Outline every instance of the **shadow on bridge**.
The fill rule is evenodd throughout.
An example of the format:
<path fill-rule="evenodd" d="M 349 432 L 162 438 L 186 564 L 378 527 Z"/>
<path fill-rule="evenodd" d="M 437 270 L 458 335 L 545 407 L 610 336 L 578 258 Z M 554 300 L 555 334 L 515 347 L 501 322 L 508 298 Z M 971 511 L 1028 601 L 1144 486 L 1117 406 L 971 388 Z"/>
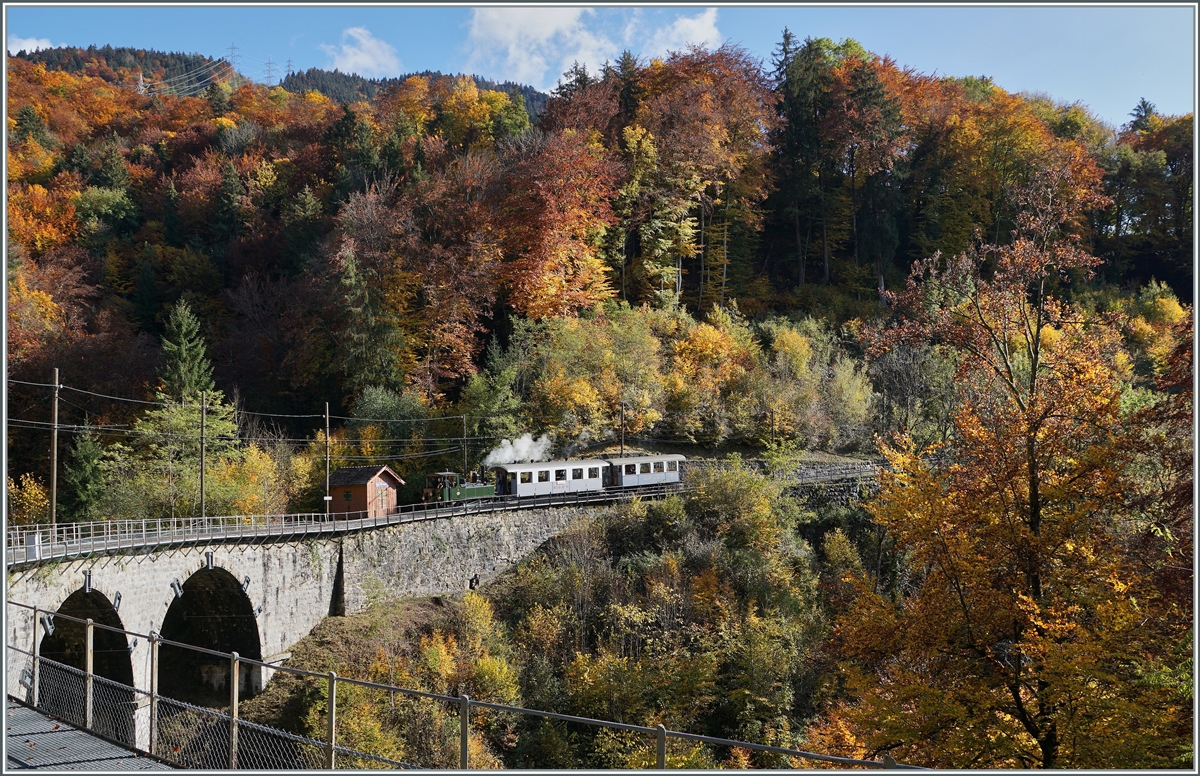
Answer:
<path fill-rule="evenodd" d="M 133 671 L 129 643 L 125 634 L 119 631 L 124 627 L 111 601 L 99 591 L 82 588 L 69 595 L 56 613 L 91 621 L 117 630 L 93 627 L 92 673 L 98 679 L 92 683 L 92 718 L 88 727 L 114 740 L 133 745 L 134 733 Z M 61 665 L 47 664 L 40 678 L 40 707 L 50 714 L 66 719 L 85 719 L 87 656 L 87 625 L 70 620 L 52 618 L 53 630 L 41 640 L 40 653 L 43 658 Z"/>
<path fill-rule="evenodd" d="M 160 635 L 164 639 L 193 645 L 202 649 L 225 653 L 237 652 L 241 656 L 258 661 L 262 656 L 256 614 L 242 584 L 228 571 L 221 568 L 208 568 L 197 571 L 181 585 L 182 595 L 177 594 L 164 619 Z M 161 692 L 170 697 L 203 706 L 216 707 L 227 705 L 229 697 L 230 661 L 226 658 L 164 644 L 160 651 L 160 670 Z M 249 698 L 261 691 L 261 673 L 259 667 L 247 665 L 239 674 L 239 696 Z"/>

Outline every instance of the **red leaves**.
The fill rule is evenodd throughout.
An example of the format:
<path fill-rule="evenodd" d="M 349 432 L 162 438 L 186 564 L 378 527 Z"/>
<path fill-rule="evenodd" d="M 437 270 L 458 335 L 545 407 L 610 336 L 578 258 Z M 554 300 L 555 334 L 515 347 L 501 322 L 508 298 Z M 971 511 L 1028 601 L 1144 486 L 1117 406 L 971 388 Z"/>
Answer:
<path fill-rule="evenodd" d="M 610 201 L 615 193 L 615 167 L 601 148 L 589 147 L 584 134 L 570 131 L 531 139 L 514 146 L 506 165 L 503 232 L 506 251 L 512 259 L 504 273 L 511 290 L 511 304 L 518 313 L 534 318 L 559 317 L 590 308 L 613 295 L 605 264 L 599 256 L 598 243 L 606 228 L 614 222 Z"/>

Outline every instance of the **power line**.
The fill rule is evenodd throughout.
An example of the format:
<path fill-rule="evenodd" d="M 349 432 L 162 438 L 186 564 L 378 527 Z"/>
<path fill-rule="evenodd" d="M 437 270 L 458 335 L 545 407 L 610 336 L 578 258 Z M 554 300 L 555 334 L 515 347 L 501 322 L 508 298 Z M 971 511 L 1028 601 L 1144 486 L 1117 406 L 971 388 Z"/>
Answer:
<path fill-rule="evenodd" d="M 177 402 L 149 401 L 108 395 L 76 388 L 62 384 L 60 388 L 111 400 L 151 405 L 173 407 L 200 406 Z M 369 418 L 329 415 L 332 418 L 362 422 L 408 423 L 431 422 L 443 420 L 456 420 L 463 419 L 463 414 L 448 416 L 441 416 L 430 418 L 407 419 Z M 324 414 L 288 414 L 257 412 L 245 410 L 236 410 L 241 414 L 269 417 L 300 418 L 322 418 Z M 7 382 L 29 386 L 53 388 L 53 384 L 17 380 L 13 378 L 7 378 Z M 467 418 L 481 419 L 488 416 L 467 416 Z"/>
<path fill-rule="evenodd" d="M 165 78 L 160 81 L 154 81 L 149 83 L 156 85 L 161 85 L 170 84 L 181 81 L 191 80 L 202 74 L 211 74 L 214 69 L 226 68 L 230 67 L 229 63 L 224 60 L 217 60 L 210 63 L 204 63 L 189 71 L 185 71 L 177 75 Z"/>
<path fill-rule="evenodd" d="M 205 90 L 211 83 L 231 78 L 236 75 L 236 70 L 225 62 L 221 62 L 217 69 L 208 72 L 198 79 L 190 75 L 182 78 L 180 85 L 164 82 L 152 82 L 146 86 L 158 89 L 157 94 L 166 94 L 171 93 L 177 96 L 194 96 Z"/>
<path fill-rule="evenodd" d="M 179 88 L 170 87 L 170 91 L 177 96 L 189 97 L 198 95 L 204 91 L 214 82 L 218 82 L 224 79 L 235 75 L 236 71 L 231 67 L 227 67 L 224 71 L 216 72 L 210 74 L 206 77 L 194 83 Z"/>
<path fill-rule="evenodd" d="M 156 436 L 178 438 L 198 438 L 198 433 L 147 430 L 131 428 L 131 424 L 65 424 L 59 423 L 59 430 L 71 433 L 88 433 L 101 432 L 110 434 L 119 433 L 143 436 Z M 374 439 L 370 438 L 332 438 L 331 442 L 349 445 L 366 443 L 382 445 L 433 444 L 433 443 L 494 441 L 497 437 L 491 436 L 474 436 L 468 437 L 455 436 L 451 437 L 410 437 Z M 24 428 L 34 430 L 46 430 L 54 427 L 53 423 L 20 418 L 16 419 L 9 418 L 9 426 L 13 428 Z M 248 439 L 246 441 L 280 442 L 307 444 L 315 441 L 314 437 L 278 437 L 258 440 Z M 236 439 L 242 437 L 212 437 L 223 439 Z M 479 449 L 485 449 L 483 446 L 475 445 Z M 491 449 L 490 444 L 486 449 Z"/>

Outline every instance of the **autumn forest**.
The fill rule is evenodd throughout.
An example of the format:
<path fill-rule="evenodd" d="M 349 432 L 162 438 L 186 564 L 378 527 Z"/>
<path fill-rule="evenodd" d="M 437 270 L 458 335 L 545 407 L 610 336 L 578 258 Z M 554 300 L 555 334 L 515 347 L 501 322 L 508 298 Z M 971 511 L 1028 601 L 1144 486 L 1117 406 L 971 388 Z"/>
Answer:
<path fill-rule="evenodd" d="M 1120 128 L 1107 125 L 1082 105 L 1004 89 L 986 77 L 926 76 L 847 41 L 798 37 L 786 30 L 767 63 L 732 45 L 568 70 L 552 93 L 433 72 L 377 81 L 311 69 L 269 87 L 241 78 L 220 60 L 128 49 L 55 49 L 7 58 L 7 512 L 9 523 L 49 522 L 51 397 L 59 370 L 56 522 L 199 515 L 199 423 L 207 427 L 205 514 L 270 514 L 322 509 L 326 442 L 335 466 L 386 463 L 418 489 L 423 471 L 474 468 L 505 438 L 547 435 L 557 455 L 581 455 L 618 441 L 710 460 L 683 496 L 622 505 L 561 537 L 406 638 L 392 637 L 383 612 L 339 673 L 486 700 L 834 754 L 944 768 L 1192 768 L 1193 543 L 1192 448 L 1193 115 L 1165 116 L 1143 99 Z M 501 767 L 649 767 L 654 755 L 643 741 L 494 717 L 477 722 L 472 760 Z M 458 724 L 364 696 L 345 699 L 344 744 L 391 758 L 453 763 Z M 804 500 L 787 487 L 791 472 L 815 456 L 885 461 L 877 493 L 849 505 Z M 671 767 L 798 767 L 779 755 L 699 745 L 671 750 Z M 300 713 L 267 723 L 320 730 L 320 703 L 296 689 Z M 189 88 L 139 90 L 139 77 Z"/>

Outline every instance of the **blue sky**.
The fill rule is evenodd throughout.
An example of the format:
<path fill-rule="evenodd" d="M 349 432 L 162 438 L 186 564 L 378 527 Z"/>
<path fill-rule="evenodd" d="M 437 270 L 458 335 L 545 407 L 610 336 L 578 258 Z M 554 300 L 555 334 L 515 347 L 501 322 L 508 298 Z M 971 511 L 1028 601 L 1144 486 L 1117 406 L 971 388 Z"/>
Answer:
<path fill-rule="evenodd" d="M 115 45 L 222 56 L 236 45 L 239 71 L 254 80 L 267 81 L 267 61 L 273 61 L 277 79 L 290 59 L 293 69 L 336 67 L 372 78 L 416 71 L 470 72 L 496 80 L 516 80 L 548 91 L 576 59 L 594 69 L 627 49 L 646 59 L 691 44 L 737 43 L 767 62 L 786 25 L 799 37 L 855 38 L 869 50 L 924 73 L 988 76 L 1010 92 L 1043 92 L 1060 101 L 1084 103 L 1109 124 L 1123 124 L 1140 97 L 1150 100 L 1166 115 L 1194 111 L 1195 5 L 856 7 L 847 6 L 585 7 L 507 7 L 287 6 L 37 7 L 6 5 L 6 35 L 9 50 L 62 45 Z"/>

